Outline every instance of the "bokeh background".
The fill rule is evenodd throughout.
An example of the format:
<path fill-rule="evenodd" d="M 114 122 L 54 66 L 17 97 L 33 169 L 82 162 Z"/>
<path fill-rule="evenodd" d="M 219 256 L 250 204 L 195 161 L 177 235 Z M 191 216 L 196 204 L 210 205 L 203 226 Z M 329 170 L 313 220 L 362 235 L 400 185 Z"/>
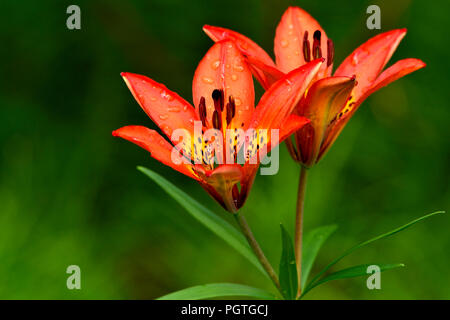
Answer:
<path fill-rule="evenodd" d="M 230 218 L 197 184 L 154 160 L 144 150 L 110 135 L 112 130 L 127 124 L 153 125 L 134 100 L 119 75 L 122 70 L 148 75 L 190 100 L 192 76 L 198 62 L 212 43 L 201 29 L 204 23 L 236 29 L 252 38 L 272 54 L 275 28 L 284 10 L 290 5 L 298 5 L 310 12 L 321 24 L 335 43 L 337 63 L 364 41 L 381 31 L 366 29 L 366 6 L 377 3 L 381 8 L 382 31 L 407 26 L 408 33 L 390 62 L 409 57 L 422 58 L 427 67 L 396 82 L 376 93 L 365 102 L 322 162 L 311 171 L 307 193 L 305 231 L 321 225 L 336 223 L 340 228 L 321 251 L 314 269 L 322 267 L 348 247 L 430 212 L 448 209 L 450 202 L 449 173 L 449 71 L 447 23 L 450 10 L 448 1 L 307 1 L 191 1 L 177 0 L 115 1 L 5 1 L 0 3 L 0 299 L 149 299 L 193 285 L 214 282 L 236 282 L 271 289 L 271 284 L 251 265 L 225 243 L 190 217 L 174 200 L 136 169 L 136 165 L 144 165 L 158 172 L 223 217 Z M 366 277 L 331 282 L 312 291 L 308 298 L 327 299 L 450 299 L 450 259 L 449 214 L 434 217 L 404 232 L 354 253 L 339 264 L 337 269 L 363 263 L 405 263 L 407 267 L 382 273 L 382 290 L 369 291 L 365 285 Z M 243 211 L 271 261 L 278 266 L 280 251 L 279 222 L 283 223 L 292 234 L 298 171 L 282 145 L 280 172 L 274 176 L 259 176 Z M 73 31 L 66 29 L 66 7 L 77 3 L 81 8 L 82 29 Z M 82 290 L 66 289 L 66 267 L 72 264 L 81 266 Z"/>

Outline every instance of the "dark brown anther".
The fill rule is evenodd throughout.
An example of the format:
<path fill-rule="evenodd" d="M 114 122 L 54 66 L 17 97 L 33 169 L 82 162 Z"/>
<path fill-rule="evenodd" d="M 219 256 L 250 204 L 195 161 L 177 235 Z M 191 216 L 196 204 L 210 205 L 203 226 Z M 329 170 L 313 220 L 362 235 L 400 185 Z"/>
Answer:
<path fill-rule="evenodd" d="M 316 30 L 313 35 L 314 40 L 313 41 L 313 55 L 314 59 L 317 59 L 322 57 L 321 44 L 320 45 L 321 39 L 321 32 L 318 30 Z"/>
<path fill-rule="evenodd" d="M 334 55 L 334 45 L 332 40 L 330 39 L 328 39 L 327 42 L 327 66 L 329 66 L 333 63 Z"/>
<path fill-rule="evenodd" d="M 231 104 L 229 103 L 227 103 L 226 108 L 226 121 L 228 126 L 231 122 L 233 117 L 232 116 Z"/>
<path fill-rule="evenodd" d="M 219 112 L 218 114 L 217 110 L 214 110 L 212 119 L 213 123 L 213 127 L 216 129 L 220 130 L 221 128 L 222 123 L 220 117 Z"/>
<path fill-rule="evenodd" d="M 231 108 L 232 114 L 232 118 L 234 118 L 235 114 L 235 108 L 236 110 L 235 102 L 234 98 L 231 96 L 229 97 L 229 101 Z"/>
<path fill-rule="evenodd" d="M 206 105 L 205 98 L 201 96 L 198 108 L 199 116 L 203 126 L 206 126 L 206 119 L 207 115 L 206 110 Z"/>
<path fill-rule="evenodd" d="M 222 112 L 224 108 L 224 94 L 222 89 L 215 89 L 212 94 L 212 97 L 214 102 L 215 110 L 219 111 L 217 112 Z"/>
<path fill-rule="evenodd" d="M 305 62 L 310 62 L 311 58 L 310 45 L 308 38 L 308 31 L 305 31 L 304 35 L 303 44 L 303 54 Z"/>
<path fill-rule="evenodd" d="M 235 115 L 235 102 L 233 97 L 231 95 L 229 98 L 229 101 L 226 106 L 226 117 L 227 125 L 229 125 L 234 117 Z"/>

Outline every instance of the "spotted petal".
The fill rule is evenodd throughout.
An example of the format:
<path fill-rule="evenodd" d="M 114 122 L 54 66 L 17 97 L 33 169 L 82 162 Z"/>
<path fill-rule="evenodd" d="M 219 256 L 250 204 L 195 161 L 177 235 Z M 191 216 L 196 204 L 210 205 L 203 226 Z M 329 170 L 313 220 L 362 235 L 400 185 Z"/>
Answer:
<path fill-rule="evenodd" d="M 305 98 L 302 99 L 299 105 L 299 114 L 311 120 L 311 123 L 297 134 L 297 139 L 300 150 L 300 154 L 304 163 L 308 166 L 312 165 L 319 151 L 320 146 L 324 137 L 325 130 L 344 106 L 351 92 L 355 85 L 355 79 L 347 77 L 329 77 L 316 81 L 309 89 Z"/>

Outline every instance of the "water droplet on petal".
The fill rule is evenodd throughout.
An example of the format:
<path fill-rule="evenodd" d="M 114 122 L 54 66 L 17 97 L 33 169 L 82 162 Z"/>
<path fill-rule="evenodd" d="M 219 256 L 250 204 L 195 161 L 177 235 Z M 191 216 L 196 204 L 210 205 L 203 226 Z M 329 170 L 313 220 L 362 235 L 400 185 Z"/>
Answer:
<path fill-rule="evenodd" d="M 202 81 L 207 84 L 212 84 L 214 82 L 213 79 L 212 79 L 208 77 L 204 77 L 203 76 Z"/>
<path fill-rule="evenodd" d="M 238 78 L 236 74 L 232 74 L 231 77 L 232 80 L 235 81 L 238 79 Z"/>
<path fill-rule="evenodd" d="M 290 43 L 286 40 L 284 38 L 281 42 L 281 46 L 284 48 L 286 48 L 289 44 Z"/>
<path fill-rule="evenodd" d="M 187 111 L 188 107 L 186 104 L 183 108 L 183 111 Z"/>
<path fill-rule="evenodd" d="M 154 97 L 151 97 L 150 99 L 151 101 L 155 101 L 158 100 Z"/>
<path fill-rule="evenodd" d="M 214 61 L 211 65 L 212 69 L 215 70 L 219 67 L 220 64 L 220 60 L 218 60 Z"/>
<path fill-rule="evenodd" d="M 180 110 L 180 108 L 175 106 L 173 107 L 169 107 L 168 110 L 167 108 L 168 112 L 179 112 Z"/>
<path fill-rule="evenodd" d="M 236 97 L 235 100 L 235 104 L 236 106 L 240 106 L 242 103 L 241 99 Z"/>
<path fill-rule="evenodd" d="M 164 114 L 160 114 L 162 115 L 159 115 L 159 117 L 161 120 L 165 120 L 168 119 L 169 116 Z"/>

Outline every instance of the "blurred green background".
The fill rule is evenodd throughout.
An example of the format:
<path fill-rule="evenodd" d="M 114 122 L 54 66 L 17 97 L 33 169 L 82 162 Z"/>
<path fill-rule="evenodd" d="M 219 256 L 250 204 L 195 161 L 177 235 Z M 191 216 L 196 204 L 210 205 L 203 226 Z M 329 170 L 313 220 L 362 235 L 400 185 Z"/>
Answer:
<path fill-rule="evenodd" d="M 20 2 L 7 0 L 0 3 L 0 144 L 0 299 L 43 299 L 150 299 L 189 286 L 213 282 L 237 282 L 271 289 L 271 284 L 251 265 L 225 243 L 190 217 L 174 200 L 136 169 L 136 165 L 144 165 L 156 171 L 225 218 L 230 218 L 195 182 L 173 171 L 149 157 L 147 152 L 130 143 L 111 136 L 111 131 L 127 124 L 153 125 L 132 97 L 119 75 L 123 70 L 150 76 L 191 101 L 192 76 L 198 62 L 212 43 L 201 29 L 204 23 L 236 29 L 252 38 L 272 54 L 275 28 L 284 10 L 290 5 L 302 6 L 318 20 L 335 43 L 337 64 L 356 47 L 379 31 L 366 29 L 366 6 L 377 3 L 381 9 L 382 31 L 407 26 L 408 33 L 390 62 L 409 57 L 424 59 L 427 67 L 384 88 L 366 101 L 323 161 L 311 171 L 307 193 L 305 231 L 324 224 L 338 223 L 339 229 L 320 253 L 314 269 L 322 267 L 348 247 L 427 213 L 448 209 L 450 201 L 449 174 L 449 71 L 447 23 L 450 10 L 448 1 L 326 1 L 192 1 L 176 0 L 116 1 L 70 1 Z M 331 282 L 312 291 L 308 298 L 331 299 L 450 299 L 450 259 L 449 214 L 433 218 L 389 239 L 383 240 L 353 254 L 338 264 L 341 268 L 363 263 L 405 263 L 407 267 L 382 273 L 382 290 L 367 290 L 364 278 Z M 292 234 L 298 170 L 282 145 L 280 172 L 274 176 L 258 176 L 243 211 L 270 260 L 277 266 L 280 253 L 279 222 L 284 223 Z M 82 290 L 66 289 L 66 267 L 72 264 L 81 266 Z M 66 9 L 71 3 L 81 6 L 81 30 L 68 31 Z"/>

